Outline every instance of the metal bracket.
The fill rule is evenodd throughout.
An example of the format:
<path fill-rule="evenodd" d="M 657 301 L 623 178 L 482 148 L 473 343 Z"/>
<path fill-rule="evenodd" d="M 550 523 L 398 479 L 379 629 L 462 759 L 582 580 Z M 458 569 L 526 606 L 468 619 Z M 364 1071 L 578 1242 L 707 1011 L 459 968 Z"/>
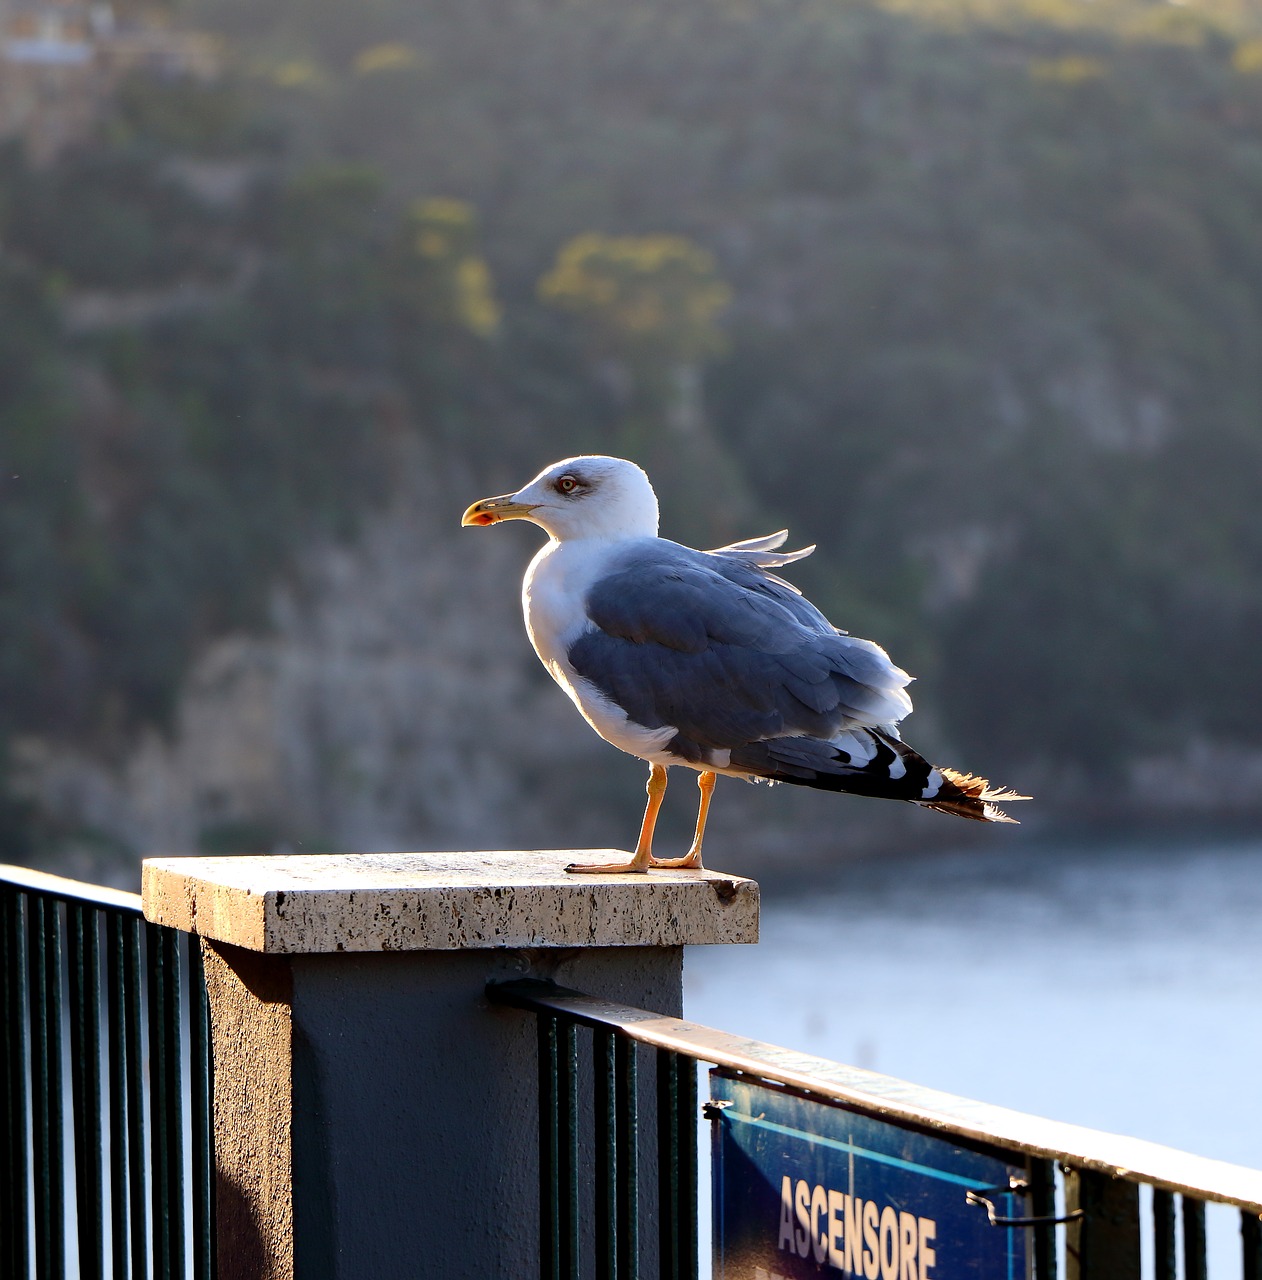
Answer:
<path fill-rule="evenodd" d="M 1050 1215 L 1041 1215 L 1022 1217 L 1005 1216 L 999 1213 L 992 1196 L 1014 1193 L 1025 1196 L 1029 1191 L 1029 1183 L 1014 1175 L 1007 1184 L 975 1190 L 966 1191 L 965 1196 L 967 1204 L 984 1207 L 991 1225 L 1007 1229 L 1056 1225 L 1079 1220 L 1084 1216 L 1084 1211 L 1079 1209 L 1062 1216 Z"/>

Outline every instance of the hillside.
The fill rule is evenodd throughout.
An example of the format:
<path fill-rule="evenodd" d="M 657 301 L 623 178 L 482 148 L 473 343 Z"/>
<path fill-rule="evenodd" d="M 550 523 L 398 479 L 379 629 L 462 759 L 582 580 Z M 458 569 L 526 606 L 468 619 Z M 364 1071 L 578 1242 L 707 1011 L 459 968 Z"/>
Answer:
<path fill-rule="evenodd" d="M 0 733 L 9 747 L 3 830 L 14 857 L 92 843 L 126 856 L 160 843 L 211 846 L 548 839 L 550 807 L 629 789 L 612 820 L 575 821 L 584 838 L 620 841 L 639 775 L 595 754 L 531 668 L 512 599 L 527 540 L 470 546 L 450 524 L 468 499 L 518 484 L 551 458 L 589 449 L 629 454 L 648 466 L 664 495 L 664 532 L 705 546 L 783 526 L 821 550 L 794 576 L 842 627 L 878 638 L 919 677 L 914 738 L 934 752 L 1044 796 L 1036 821 L 1173 809 L 1255 812 L 1262 806 L 1256 639 L 1262 627 L 1262 29 L 1251 6 L 1219 3 L 752 0 L 393 3 L 256 5 L 200 0 L 180 20 L 223 37 L 225 73 L 211 83 L 134 77 L 119 90 L 89 141 L 37 166 L 11 145 L 0 172 Z M 340 562 L 386 576 L 438 627 L 391 610 L 387 592 L 343 593 L 376 646 L 317 645 L 304 661 L 308 693 L 259 718 L 188 718 L 225 643 L 292 673 L 312 635 L 295 628 L 292 601 L 340 597 L 327 578 Z M 461 724 L 505 723 L 505 702 L 534 708 L 566 777 L 541 770 L 523 726 L 461 741 L 463 767 L 497 779 L 487 805 L 407 805 Z M 242 769 L 199 789 L 190 725 L 238 760 L 262 741 L 288 743 L 251 783 Z M 389 715 L 390 695 L 352 692 L 373 651 L 406 665 L 408 732 Z M 774 801 L 818 841 L 852 823 L 807 801 Z M 425 571 L 381 547 L 408 532 L 434 549 Z M 438 670 L 461 691 L 440 715 L 423 692 Z M 896 838 L 944 838 L 918 819 Z"/>

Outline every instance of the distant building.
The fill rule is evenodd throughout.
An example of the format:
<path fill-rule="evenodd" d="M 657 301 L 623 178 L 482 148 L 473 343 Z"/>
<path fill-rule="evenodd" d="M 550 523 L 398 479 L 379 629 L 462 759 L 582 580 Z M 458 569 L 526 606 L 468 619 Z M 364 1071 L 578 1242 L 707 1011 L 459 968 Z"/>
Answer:
<path fill-rule="evenodd" d="M 63 148 L 87 136 L 121 77 L 138 71 L 169 78 L 215 79 L 222 71 L 220 43 L 210 34 L 178 30 L 153 17 L 118 19 L 111 3 L 82 3 L 75 0 L 35 0 L 29 3 L 0 2 L 0 138 L 21 137 L 35 161 L 52 160 Z"/>

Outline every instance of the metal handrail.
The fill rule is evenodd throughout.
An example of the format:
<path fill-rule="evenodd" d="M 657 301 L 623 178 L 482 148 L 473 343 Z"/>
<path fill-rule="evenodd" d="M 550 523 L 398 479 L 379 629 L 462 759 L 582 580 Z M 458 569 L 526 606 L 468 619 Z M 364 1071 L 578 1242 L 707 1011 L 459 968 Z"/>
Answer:
<path fill-rule="evenodd" d="M 116 909 L 141 914 L 142 900 L 139 894 L 83 882 L 20 866 L 0 863 L 0 882 L 13 888 L 47 895 L 61 900 L 82 902 L 95 907 Z"/>
<path fill-rule="evenodd" d="M 805 1090 L 885 1118 L 915 1124 L 935 1131 L 983 1141 L 1038 1158 L 1072 1164 L 1076 1168 L 1149 1184 L 1164 1190 L 1228 1204 L 1262 1216 L 1262 1171 L 1184 1152 L 1155 1143 L 1052 1120 L 926 1088 L 899 1079 L 725 1032 L 703 1025 L 560 988 L 545 982 L 522 980 L 494 985 L 488 992 L 495 1002 L 530 1010 L 564 1015 L 581 1025 L 617 1031 L 641 1043 Z"/>

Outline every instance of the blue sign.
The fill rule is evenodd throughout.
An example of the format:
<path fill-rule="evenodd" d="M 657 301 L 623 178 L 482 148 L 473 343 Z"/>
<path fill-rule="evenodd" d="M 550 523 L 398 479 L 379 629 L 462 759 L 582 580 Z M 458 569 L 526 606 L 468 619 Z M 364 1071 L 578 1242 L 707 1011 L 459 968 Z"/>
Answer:
<path fill-rule="evenodd" d="M 986 1208 L 965 1199 L 971 1189 L 992 1201 L 999 1217 L 1022 1217 L 1027 1211 L 1023 1200 L 1009 1190 L 1011 1177 L 1024 1180 L 1026 1170 L 998 1153 L 958 1144 L 955 1140 L 874 1118 L 851 1109 L 717 1071 L 711 1073 L 711 1100 L 723 1104 L 713 1127 L 714 1280 L 785 1280 L 826 1275 L 879 1280 L 1027 1280 L 1026 1230 L 990 1224 Z"/>

